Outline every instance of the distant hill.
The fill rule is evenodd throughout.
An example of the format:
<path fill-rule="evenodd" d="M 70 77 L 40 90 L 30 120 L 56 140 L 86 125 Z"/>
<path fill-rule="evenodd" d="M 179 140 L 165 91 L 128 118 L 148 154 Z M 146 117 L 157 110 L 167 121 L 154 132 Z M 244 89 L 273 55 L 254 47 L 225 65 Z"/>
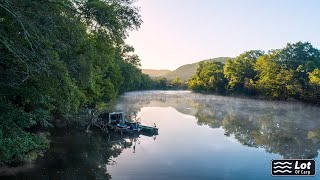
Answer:
<path fill-rule="evenodd" d="M 177 77 L 180 77 L 183 81 L 187 81 L 193 76 L 195 72 L 199 62 L 195 62 L 197 63 L 188 64 L 181 66 L 175 70 L 173 71 L 168 72 L 158 77 L 164 77 L 168 79 L 168 80 L 172 80 Z M 219 62 L 226 63 L 227 59 L 231 59 L 228 57 L 217 57 L 219 58 L 215 58 L 204 60 L 202 61 L 206 62 Z M 200 62 L 202 62 L 201 60 Z"/>
<path fill-rule="evenodd" d="M 146 69 L 142 69 L 142 73 L 147 74 L 152 78 L 156 77 L 160 77 L 167 73 L 172 72 L 169 70 L 162 70 Z"/>

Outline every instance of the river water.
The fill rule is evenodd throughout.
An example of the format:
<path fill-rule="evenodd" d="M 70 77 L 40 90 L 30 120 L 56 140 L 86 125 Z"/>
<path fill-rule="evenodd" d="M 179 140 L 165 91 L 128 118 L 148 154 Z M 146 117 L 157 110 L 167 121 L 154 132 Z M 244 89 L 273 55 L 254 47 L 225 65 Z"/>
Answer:
<path fill-rule="evenodd" d="M 318 154 L 320 147 L 320 108 L 314 106 L 296 102 L 269 101 L 199 94 L 186 91 L 142 91 L 127 93 L 119 98 L 117 104 L 114 109 L 124 111 L 127 115 L 135 111 L 143 124 L 152 126 L 154 122 L 159 129 L 159 136 L 122 136 L 103 134 L 93 129 L 87 133 L 83 129 L 67 130 L 63 129 L 52 134 L 53 138 L 50 150 L 34 164 L 27 165 L 17 170 L 6 171 L 12 178 L 45 179 L 150 179 L 260 179 L 320 179 L 319 177 L 271 177 L 271 159 L 314 159 L 319 162 Z"/>

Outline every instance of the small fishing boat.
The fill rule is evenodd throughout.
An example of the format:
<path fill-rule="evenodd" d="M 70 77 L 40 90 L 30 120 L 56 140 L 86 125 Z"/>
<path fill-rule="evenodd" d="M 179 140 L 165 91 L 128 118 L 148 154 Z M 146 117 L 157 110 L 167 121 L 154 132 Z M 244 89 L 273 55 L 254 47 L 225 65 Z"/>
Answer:
<path fill-rule="evenodd" d="M 149 133 L 158 133 L 158 128 L 155 127 L 157 126 L 151 127 L 152 126 L 139 125 L 139 126 L 141 129 L 141 131 Z"/>
<path fill-rule="evenodd" d="M 141 124 L 135 116 L 134 119 L 131 119 L 131 116 L 124 116 L 124 113 L 122 112 L 114 112 L 110 113 L 106 112 L 108 113 L 103 113 L 98 116 L 98 117 L 102 122 L 106 123 L 110 126 L 117 127 L 117 128 L 122 130 L 125 132 L 140 132 L 143 134 L 148 135 L 146 136 L 158 135 L 158 129 L 154 123 L 155 126 L 154 127 L 150 126 L 142 125 Z"/>

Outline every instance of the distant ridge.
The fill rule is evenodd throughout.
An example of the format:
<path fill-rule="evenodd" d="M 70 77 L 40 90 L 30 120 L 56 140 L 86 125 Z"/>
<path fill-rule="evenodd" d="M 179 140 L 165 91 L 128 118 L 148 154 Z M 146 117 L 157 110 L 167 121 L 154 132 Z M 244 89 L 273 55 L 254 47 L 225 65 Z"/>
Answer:
<path fill-rule="evenodd" d="M 227 60 L 231 58 L 229 57 L 219 57 L 215 58 L 203 60 L 195 63 L 190 64 L 186 64 L 181 66 L 175 70 L 174 71 L 166 70 L 158 70 L 142 69 L 142 72 L 149 75 L 150 77 L 155 78 L 160 77 L 164 77 L 168 79 L 168 80 L 172 80 L 176 78 L 176 77 L 180 77 L 183 81 L 188 81 L 194 74 L 199 63 L 200 62 L 217 62 L 226 63 Z M 154 71 L 168 71 L 162 74 L 161 73 L 157 73 L 160 75 L 155 75 L 155 73 L 150 73 L 150 74 L 147 72 L 151 72 Z"/>
<path fill-rule="evenodd" d="M 142 73 L 147 74 L 152 78 L 157 77 L 163 76 L 163 75 L 172 71 L 168 70 L 163 70 L 147 69 L 142 69 Z"/>

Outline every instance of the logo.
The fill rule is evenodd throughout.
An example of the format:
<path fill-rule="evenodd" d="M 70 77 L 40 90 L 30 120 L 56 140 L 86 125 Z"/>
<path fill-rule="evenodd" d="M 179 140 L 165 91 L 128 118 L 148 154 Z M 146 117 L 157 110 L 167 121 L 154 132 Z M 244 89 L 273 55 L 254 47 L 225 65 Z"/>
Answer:
<path fill-rule="evenodd" d="M 285 159 L 281 160 L 272 160 L 271 163 L 271 172 L 272 176 L 315 176 L 316 172 L 315 171 L 315 160 L 311 159 Z"/>

